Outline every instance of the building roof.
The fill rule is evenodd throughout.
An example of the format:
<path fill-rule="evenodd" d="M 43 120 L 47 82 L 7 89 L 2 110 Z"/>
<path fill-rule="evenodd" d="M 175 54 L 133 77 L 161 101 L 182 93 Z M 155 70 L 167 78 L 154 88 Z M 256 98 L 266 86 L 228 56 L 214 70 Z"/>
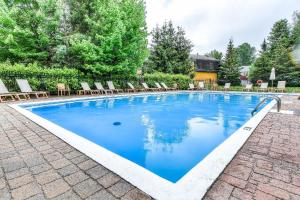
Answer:
<path fill-rule="evenodd" d="M 190 54 L 190 58 L 194 60 L 198 59 L 203 60 L 218 61 L 219 61 L 219 60 L 212 57 L 207 56 L 203 55 L 195 54 Z"/>

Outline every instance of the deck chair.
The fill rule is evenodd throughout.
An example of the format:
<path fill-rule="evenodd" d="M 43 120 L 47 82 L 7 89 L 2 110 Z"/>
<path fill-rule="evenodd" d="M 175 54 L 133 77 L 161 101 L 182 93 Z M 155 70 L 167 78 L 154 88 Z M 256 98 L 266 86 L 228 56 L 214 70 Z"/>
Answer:
<path fill-rule="evenodd" d="M 201 90 L 205 90 L 205 86 L 203 81 L 200 81 L 198 84 L 198 89 Z"/>
<path fill-rule="evenodd" d="M 155 88 L 149 88 L 148 84 L 144 82 L 142 84 L 143 88 L 144 86 L 145 91 L 156 91 L 159 89 Z"/>
<path fill-rule="evenodd" d="M 196 90 L 196 89 L 193 83 L 189 83 L 189 87 L 188 90 Z"/>
<path fill-rule="evenodd" d="M 116 93 L 123 92 L 123 89 L 116 89 L 114 86 L 113 82 L 111 81 L 107 81 L 107 84 L 110 90 L 114 91 L 112 92 L 118 92 Z"/>
<path fill-rule="evenodd" d="M 246 84 L 245 88 L 243 88 L 243 91 L 245 91 L 249 92 L 253 90 L 253 84 Z"/>
<path fill-rule="evenodd" d="M 37 98 L 48 98 L 48 93 L 50 92 L 42 91 L 33 91 L 31 87 L 26 79 L 16 79 L 18 85 L 22 93 L 26 94 L 29 99 L 30 99 L 30 95 L 34 95 Z"/>
<path fill-rule="evenodd" d="M 211 90 L 215 91 L 219 90 L 219 87 L 217 83 L 215 82 L 213 82 L 211 88 Z"/>
<path fill-rule="evenodd" d="M 77 90 L 77 94 L 80 95 L 85 95 L 89 94 L 92 95 L 96 94 L 100 94 L 100 91 L 98 90 L 92 90 L 87 82 L 81 82 L 80 85 L 81 83 L 82 90 Z"/>
<path fill-rule="evenodd" d="M 267 82 L 265 83 L 261 83 L 260 88 L 256 90 L 258 91 L 256 92 L 268 92 L 268 83 Z"/>
<path fill-rule="evenodd" d="M 176 88 L 170 88 L 163 82 L 161 82 L 161 84 L 165 90 L 176 90 Z"/>
<path fill-rule="evenodd" d="M 278 81 L 277 88 L 275 88 L 275 92 L 285 92 L 286 81 Z"/>
<path fill-rule="evenodd" d="M 9 100 L 9 101 L 20 100 L 26 100 L 28 98 L 27 95 L 23 93 L 9 92 L 7 88 L 1 79 L 0 80 L 0 102 L 5 102 Z"/>
<path fill-rule="evenodd" d="M 230 89 L 231 83 L 225 83 L 223 90 L 225 91 L 229 91 Z"/>
<path fill-rule="evenodd" d="M 156 88 L 160 91 L 167 90 L 161 86 L 158 82 L 155 82 L 155 84 Z"/>
<path fill-rule="evenodd" d="M 113 94 L 113 91 L 108 89 L 104 89 L 103 84 L 102 86 L 101 82 L 96 82 L 94 83 L 97 89 L 98 91 L 99 89 L 99 92 L 103 93 L 101 94 L 105 94 L 109 93 Z"/>
<path fill-rule="evenodd" d="M 58 83 L 57 86 L 57 94 L 58 96 L 62 96 L 68 94 L 70 97 L 70 90 L 69 86 L 64 84 L 65 83 Z"/>
<path fill-rule="evenodd" d="M 129 88 L 125 90 L 128 92 L 133 92 L 144 91 L 144 89 L 138 89 L 134 87 L 132 83 L 128 82 L 127 81 L 127 86 L 128 84 Z"/>

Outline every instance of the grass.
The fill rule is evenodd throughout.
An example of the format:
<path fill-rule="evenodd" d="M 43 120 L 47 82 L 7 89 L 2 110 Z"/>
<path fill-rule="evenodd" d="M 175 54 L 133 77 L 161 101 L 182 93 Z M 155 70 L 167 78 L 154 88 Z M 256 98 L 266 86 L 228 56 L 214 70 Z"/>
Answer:
<path fill-rule="evenodd" d="M 300 93 L 300 87 L 286 87 L 286 92 L 289 93 Z M 243 88 L 245 87 L 241 86 L 231 86 L 231 91 L 243 91 Z M 260 87 L 253 87 L 253 91 L 258 91 L 256 90 Z"/>

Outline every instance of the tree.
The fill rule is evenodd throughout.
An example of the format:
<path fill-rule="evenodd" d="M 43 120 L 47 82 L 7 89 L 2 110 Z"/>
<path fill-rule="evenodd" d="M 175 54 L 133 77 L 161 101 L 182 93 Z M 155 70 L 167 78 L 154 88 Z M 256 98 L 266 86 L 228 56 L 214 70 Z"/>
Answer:
<path fill-rule="evenodd" d="M 248 43 L 244 43 L 240 45 L 236 48 L 236 49 L 238 57 L 238 62 L 239 66 L 246 66 L 250 65 L 254 62 L 255 58 L 255 47 L 250 47 L 252 46 Z"/>
<path fill-rule="evenodd" d="M 265 52 L 266 52 L 267 48 L 267 43 L 265 39 L 264 38 L 262 45 L 261 43 L 261 48 L 260 52 L 261 54 Z"/>
<path fill-rule="evenodd" d="M 146 66 L 148 72 L 154 71 L 168 73 L 172 73 L 176 74 L 180 73 L 185 74 L 189 74 L 192 68 L 192 63 L 189 57 L 192 47 L 191 41 L 186 38 L 184 30 L 180 27 L 174 28 L 173 23 L 170 21 L 166 22 L 160 27 L 157 26 L 151 33 L 152 37 L 152 41 L 150 49 L 150 55 L 147 62 Z"/>
<path fill-rule="evenodd" d="M 233 44 L 233 39 L 230 39 L 228 44 L 226 54 L 222 64 L 220 68 L 219 74 L 218 74 L 220 81 L 229 82 L 233 84 L 233 85 L 241 83 L 240 82 L 239 78 L 240 76 L 240 68 L 238 64 L 238 56 Z"/>
<path fill-rule="evenodd" d="M 0 61 L 4 61 L 8 59 L 14 62 L 19 62 L 28 63 L 35 62 L 45 67 L 68 67 L 77 68 L 87 74 L 96 74 L 106 75 L 117 74 L 128 75 L 136 73 L 136 69 L 142 65 L 148 53 L 147 46 L 147 35 L 145 17 L 145 2 L 142 0 L 124 0 L 120 1 L 108 0 L 92 0 L 88 1 L 80 0 L 45 0 L 41 1 L 37 0 L 27 1 L 0 0 L 1 5 L 0 12 L 0 23 L 4 28 L 0 30 L 0 42 L 1 46 L 0 51 Z"/>
<path fill-rule="evenodd" d="M 291 34 L 291 45 L 293 46 L 299 44 L 300 44 L 300 13 L 299 11 L 295 11 L 293 15 L 293 20 Z"/>
<path fill-rule="evenodd" d="M 260 56 L 256 61 L 253 66 L 251 70 L 250 76 L 251 80 L 255 81 L 261 79 L 267 81 L 269 77 L 272 67 L 275 67 L 276 73 L 276 80 L 285 80 L 290 84 L 292 80 L 290 74 L 296 75 L 296 70 L 295 65 L 292 61 L 290 55 L 291 49 L 292 51 L 291 44 L 291 35 L 289 26 L 287 20 L 283 19 L 278 21 L 274 24 L 268 37 L 267 45 L 263 45 Z"/>
<path fill-rule="evenodd" d="M 210 52 L 205 54 L 205 55 L 216 59 L 221 61 L 223 57 L 223 53 L 219 51 L 218 51 L 215 49 L 211 51 Z"/>

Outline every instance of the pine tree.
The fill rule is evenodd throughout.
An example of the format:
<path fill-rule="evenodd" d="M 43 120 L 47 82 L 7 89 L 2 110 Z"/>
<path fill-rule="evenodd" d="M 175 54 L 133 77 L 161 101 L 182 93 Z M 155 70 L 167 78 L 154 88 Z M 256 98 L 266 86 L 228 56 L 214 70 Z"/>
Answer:
<path fill-rule="evenodd" d="M 265 52 L 266 52 L 267 48 L 267 43 L 265 39 L 264 38 L 262 45 L 261 43 L 261 48 L 260 52 L 261 54 Z"/>
<path fill-rule="evenodd" d="M 210 51 L 210 52 L 205 54 L 205 55 L 216 59 L 220 61 L 221 61 L 223 57 L 223 53 L 214 49 L 215 50 Z"/>
<path fill-rule="evenodd" d="M 236 49 L 238 57 L 238 62 L 239 66 L 251 65 L 254 62 L 255 58 L 255 51 L 256 53 L 255 47 L 250 47 L 252 46 L 248 43 L 244 43 L 240 45 L 236 48 Z"/>
<path fill-rule="evenodd" d="M 229 82 L 234 85 L 236 85 L 240 83 L 239 76 L 240 78 L 240 68 L 238 64 L 238 58 L 236 50 L 234 47 L 233 43 L 233 39 L 230 39 L 228 44 L 226 54 L 222 64 L 220 68 L 219 75 L 218 73 L 220 81 Z"/>
<path fill-rule="evenodd" d="M 161 28 L 157 26 L 151 33 L 152 35 L 152 41 L 150 49 L 150 55 L 147 62 L 146 66 L 148 72 L 158 71 L 159 72 L 180 74 L 190 74 L 192 67 L 192 63 L 189 57 L 192 47 L 191 41 L 186 38 L 184 30 L 180 27 L 174 28 L 173 23 L 170 21 L 164 23 Z"/>
<path fill-rule="evenodd" d="M 291 44 L 292 46 L 299 45 L 300 43 L 300 13 L 299 11 L 295 11 L 293 15 L 293 20 L 291 34 Z"/>

